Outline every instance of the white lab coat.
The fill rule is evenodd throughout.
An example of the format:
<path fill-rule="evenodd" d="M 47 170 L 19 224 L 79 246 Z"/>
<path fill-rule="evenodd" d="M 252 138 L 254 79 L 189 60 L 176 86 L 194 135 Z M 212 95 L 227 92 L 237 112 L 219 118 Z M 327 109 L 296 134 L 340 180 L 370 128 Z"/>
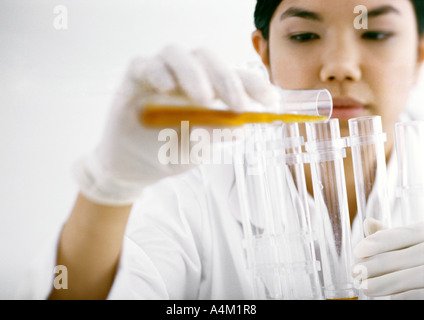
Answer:
<path fill-rule="evenodd" d="M 211 166 L 203 169 L 199 167 L 184 175 L 161 182 L 146 192 L 146 198 L 138 203 L 131 217 L 126 234 L 124 249 L 117 279 L 108 298 L 171 299 L 245 299 L 254 298 L 250 280 L 245 265 L 245 259 L 241 241 L 242 237 L 241 222 L 235 218 L 234 213 L 237 209 L 237 192 L 233 185 L 234 175 L 231 165 Z"/>
<path fill-rule="evenodd" d="M 232 165 L 208 165 L 203 167 L 198 167 L 179 176 L 167 178 L 146 189 L 141 200 L 135 205 L 129 220 L 123 245 L 122 253 L 116 278 L 108 297 L 112 299 L 254 299 L 252 281 L 246 268 L 245 253 L 242 246 L 242 226 L 239 212 L 237 192 Z M 30 278 L 26 279 L 24 289 L 18 298 L 43 299 L 47 297 L 53 282 L 58 233 L 57 238 L 32 271 Z M 392 155 L 388 168 L 389 197 L 393 226 L 401 226 L 401 216 L 399 203 L 395 195 L 395 188 L 397 184 L 397 170 L 396 157 Z M 352 228 L 353 245 L 361 239 L 358 226 L 360 222 L 356 219 Z M 311 216 L 314 202 L 311 200 Z"/>

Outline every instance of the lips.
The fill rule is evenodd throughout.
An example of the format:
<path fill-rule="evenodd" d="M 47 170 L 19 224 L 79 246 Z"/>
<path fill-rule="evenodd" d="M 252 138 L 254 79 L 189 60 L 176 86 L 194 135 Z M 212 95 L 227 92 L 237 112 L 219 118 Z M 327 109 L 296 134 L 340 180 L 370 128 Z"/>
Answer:
<path fill-rule="evenodd" d="M 337 97 L 333 99 L 333 107 L 332 118 L 337 118 L 343 120 L 347 120 L 353 118 L 358 117 L 364 114 L 365 108 L 366 110 L 365 104 L 353 98 L 347 97 Z"/>

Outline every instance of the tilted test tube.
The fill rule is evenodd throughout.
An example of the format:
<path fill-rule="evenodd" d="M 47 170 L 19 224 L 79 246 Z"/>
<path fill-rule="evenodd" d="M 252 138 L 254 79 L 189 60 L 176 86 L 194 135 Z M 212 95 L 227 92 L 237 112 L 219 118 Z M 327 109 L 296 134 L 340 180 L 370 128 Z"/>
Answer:
<path fill-rule="evenodd" d="M 239 126 L 252 123 L 272 123 L 276 121 L 281 121 L 286 123 L 312 121 L 321 121 L 327 119 L 331 116 L 333 107 L 331 95 L 327 89 L 313 90 L 289 90 L 276 87 L 275 88 L 279 96 L 279 101 L 275 105 L 265 107 L 253 100 L 245 105 L 230 109 L 223 102 L 218 100 L 208 106 L 203 106 L 197 105 L 187 98 L 173 95 L 152 95 L 145 102 L 145 106 L 139 115 L 139 119 L 144 125 L 154 127 L 169 127 L 180 126 L 182 121 L 189 121 L 190 124 L 196 126 Z"/>
<path fill-rule="evenodd" d="M 344 168 L 343 160 L 346 155 L 346 140 L 340 137 L 340 128 L 338 119 L 332 119 L 328 121 L 306 123 L 307 138 L 306 149 L 309 154 L 316 211 L 316 219 L 318 219 L 318 225 L 321 261 L 323 275 L 324 295 L 326 299 L 331 300 L 358 299 L 358 293 L 354 286 L 351 270 L 353 258 L 352 254 L 350 222 Z"/>

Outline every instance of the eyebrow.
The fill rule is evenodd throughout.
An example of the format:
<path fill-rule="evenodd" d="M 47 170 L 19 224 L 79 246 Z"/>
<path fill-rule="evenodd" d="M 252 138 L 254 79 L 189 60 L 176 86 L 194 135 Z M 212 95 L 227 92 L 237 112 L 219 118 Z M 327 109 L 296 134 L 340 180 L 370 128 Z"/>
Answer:
<path fill-rule="evenodd" d="M 388 5 L 385 5 L 372 10 L 368 12 L 368 18 L 371 18 L 380 16 L 385 14 L 394 13 L 399 15 L 401 14 L 399 10 L 398 10 L 392 6 Z"/>
<path fill-rule="evenodd" d="M 280 19 L 281 20 L 292 17 L 296 17 L 310 20 L 319 21 L 323 21 L 323 18 L 317 13 L 300 8 L 296 7 L 291 7 L 281 14 Z M 368 12 L 368 17 L 371 18 L 377 17 L 385 14 L 394 13 L 400 15 L 400 11 L 390 5 L 385 5 L 372 10 Z"/>
<path fill-rule="evenodd" d="M 296 7 L 292 7 L 288 9 L 283 13 L 282 13 L 280 17 L 280 21 L 286 19 L 286 18 L 295 17 L 302 18 L 310 20 L 319 21 L 323 21 L 322 17 L 318 14 L 314 12 L 306 10 L 301 8 Z"/>

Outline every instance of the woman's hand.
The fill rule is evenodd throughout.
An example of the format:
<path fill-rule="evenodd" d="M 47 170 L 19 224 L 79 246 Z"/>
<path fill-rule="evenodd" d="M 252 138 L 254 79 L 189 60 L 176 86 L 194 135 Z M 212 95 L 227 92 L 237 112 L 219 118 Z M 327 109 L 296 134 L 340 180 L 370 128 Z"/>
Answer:
<path fill-rule="evenodd" d="M 240 109 L 247 105 L 251 99 L 265 105 L 271 105 L 278 101 L 277 93 L 261 73 L 244 70 L 235 71 L 213 52 L 203 49 L 188 52 L 177 46 L 168 46 L 154 57 L 135 59 L 130 65 L 128 71 L 111 109 L 102 140 L 94 152 L 75 166 L 75 175 L 82 193 L 93 202 L 106 205 L 128 205 L 136 200 L 145 186 L 152 184 L 163 178 L 180 173 L 192 167 L 192 164 L 165 164 L 158 159 L 158 152 L 163 142 L 158 141 L 160 129 L 144 127 L 139 120 L 139 116 L 146 102 L 159 98 L 174 99 L 180 103 L 185 101 L 189 104 L 209 106 L 218 98 L 231 109 Z M 167 144 L 178 144 L 174 149 L 178 150 L 179 139 L 171 139 Z M 177 133 L 179 128 L 173 128 Z"/>
<path fill-rule="evenodd" d="M 356 257 L 362 259 L 353 267 L 354 273 L 354 277 L 362 281 L 360 287 L 365 295 L 372 297 L 389 296 L 393 299 L 424 299 L 424 222 L 411 225 L 407 227 L 401 227 L 384 230 L 379 230 L 378 221 L 366 220 L 369 229 L 375 232 L 360 242 L 355 248 L 354 252 Z"/>

